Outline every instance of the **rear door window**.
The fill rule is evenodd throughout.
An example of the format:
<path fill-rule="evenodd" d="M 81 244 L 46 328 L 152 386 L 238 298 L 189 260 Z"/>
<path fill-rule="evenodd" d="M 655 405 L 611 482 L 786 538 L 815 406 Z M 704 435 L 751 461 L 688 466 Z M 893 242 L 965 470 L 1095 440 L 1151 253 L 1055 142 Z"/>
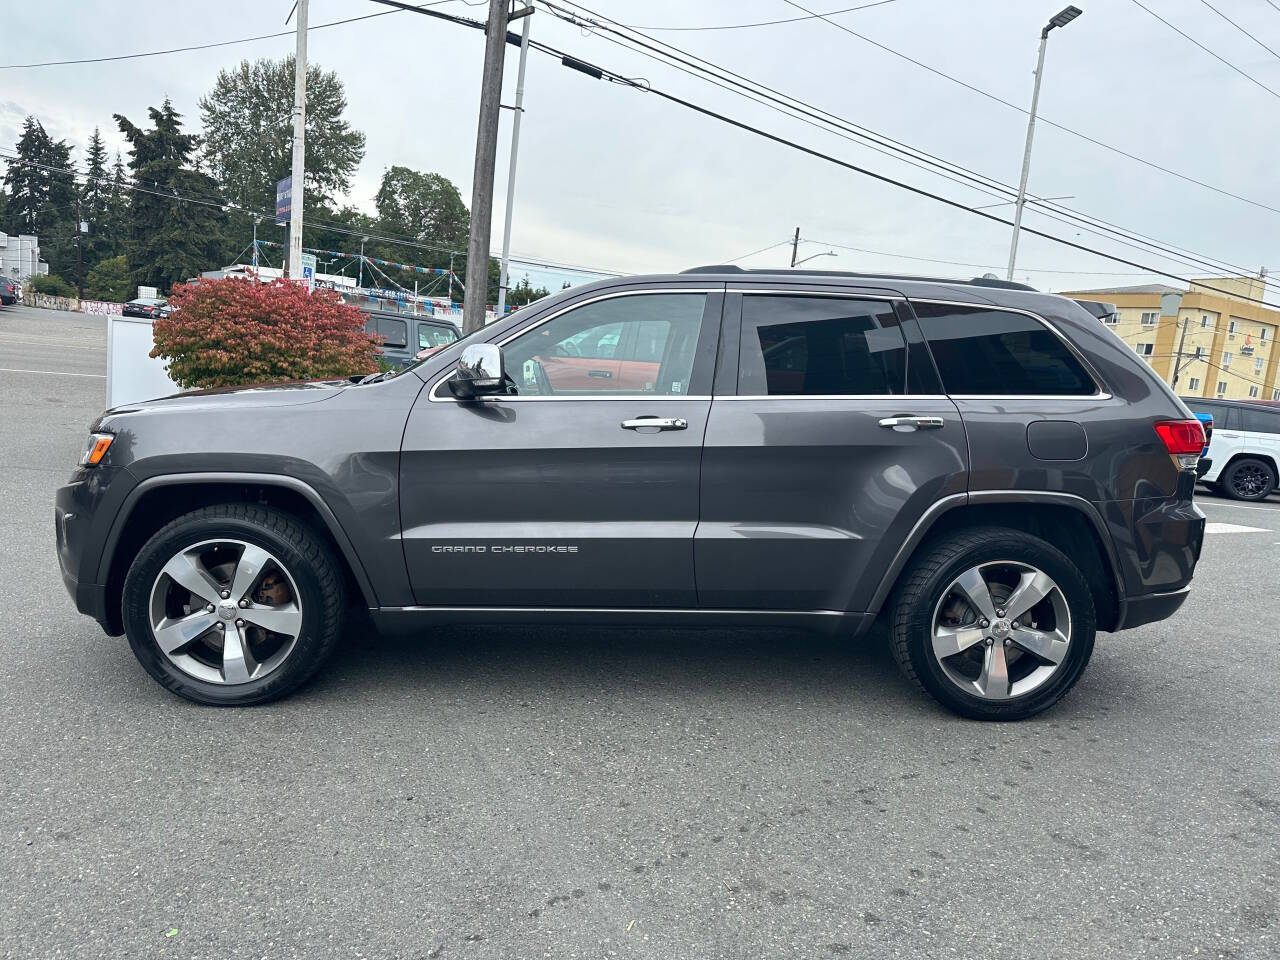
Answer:
<path fill-rule="evenodd" d="M 1267 410 L 1252 408 L 1241 408 L 1239 412 L 1243 430 L 1265 434 L 1280 435 L 1280 411 L 1275 412 Z"/>
<path fill-rule="evenodd" d="M 984 307 L 912 302 L 947 392 L 954 396 L 997 396 L 1040 395 L 1087 396 L 1098 392 L 1098 386 L 1066 344 L 1040 321 L 1028 315 Z"/>
<path fill-rule="evenodd" d="M 891 302 L 817 295 L 746 294 L 743 298 L 738 394 L 743 396 L 812 395 L 899 395 L 906 392 L 906 344 Z"/>
<path fill-rule="evenodd" d="M 405 348 L 408 343 L 407 324 L 405 320 L 389 317 L 371 316 L 366 322 L 366 332 L 381 339 L 381 346 L 395 348 Z"/>

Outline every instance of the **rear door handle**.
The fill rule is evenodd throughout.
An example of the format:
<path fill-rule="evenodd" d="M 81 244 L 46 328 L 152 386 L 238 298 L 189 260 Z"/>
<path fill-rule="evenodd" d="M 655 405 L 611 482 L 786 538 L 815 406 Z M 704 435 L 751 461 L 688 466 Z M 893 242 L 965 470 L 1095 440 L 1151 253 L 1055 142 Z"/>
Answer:
<path fill-rule="evenodd" d="M 661 418 L 654 416 L 646 416 L 622 421 L 620 426 L 624 429 L 637 430 L 643 428 L 655 428 L 659 430 L 683 430 L 688 428 L 688 421 L 683 418 Z"/>
<path fill-rule="evenodd" d="M 900 415 L 879 419 L 879 426 L 883 428 L 896 428 L 901 427 L 915 429 L 941 429 L 945 424 L 944 418 L 937 416 L 923 416 Z"/>
<path fill-rule="evenodd" d="M 588 376 L 593 378 L 612 379 L 612 372 L 607 370 L 593 370 L 588 370 Z"/>

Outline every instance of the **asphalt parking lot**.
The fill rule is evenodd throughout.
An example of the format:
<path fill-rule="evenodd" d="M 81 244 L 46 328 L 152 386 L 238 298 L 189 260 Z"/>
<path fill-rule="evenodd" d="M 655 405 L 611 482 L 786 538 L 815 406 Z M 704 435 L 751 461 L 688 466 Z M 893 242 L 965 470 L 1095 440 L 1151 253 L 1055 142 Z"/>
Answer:
<path fill-rule="evenodd" d="M 1211 527 L 1192 597 L 1175 620 L 1101 639 L 1085 679 L 1055 710 L 1019 725 L 967 723 L 946 713 L 900 678 L 884 648 L 787 633 L 460 628 L 413 640 L 352 636 L 317 682 L 283 703 L 249 710 L 209 710 L 178 700 L 144 675 L 126 645 L 76 613 L 57 576 L 51 500 L 82 450 L 90 421 L 103 407 L 103 319 L 10 307 L 0 310 L 0 623 L 0 954 L 6 957 L 360 958 L 629 957 L 1275 958 L 1280 950 L 1280 502 L 1244 506 L 1204 496 Z"/>

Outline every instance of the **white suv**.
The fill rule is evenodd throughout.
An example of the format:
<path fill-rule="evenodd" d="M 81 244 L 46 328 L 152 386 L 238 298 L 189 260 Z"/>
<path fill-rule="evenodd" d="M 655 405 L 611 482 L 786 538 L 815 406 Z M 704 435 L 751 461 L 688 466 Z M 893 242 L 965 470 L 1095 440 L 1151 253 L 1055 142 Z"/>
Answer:
<path fill-rule="evenodd" d="M 1216 492 L 1235 499 L 1253 501 L 1263 500 L 1276 489 L 1280 470 L 1280 405 L 1199 399 L 1186 401 L 1189 408 L 1195 412 L 1212 414 L 1214 421 L 1213 432 L 1205 459 L 1208 465 L 1200 479 Z"/>

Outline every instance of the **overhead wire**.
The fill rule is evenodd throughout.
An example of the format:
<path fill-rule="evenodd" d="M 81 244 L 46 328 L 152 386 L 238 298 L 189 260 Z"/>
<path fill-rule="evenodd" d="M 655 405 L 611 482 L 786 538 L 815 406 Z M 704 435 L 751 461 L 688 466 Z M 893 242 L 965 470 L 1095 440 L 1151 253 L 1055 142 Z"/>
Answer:
<path fill-rule="evenodd" d="M 1139 0 L 1131 0 L 1132 3 L 1206 53 L 1249 81 L 1274 97 L 1280 100 L 1280 92 L 1266 85 L 1256 78 L 1203 44 L 1168 20 L 1148 7 Z M 783 1 L 791 4 L 791 0 Z"/>
<path fill-rule="evenodd" d="M 1280 59 L 1280 54 L 1274 49 L 1220 10 L 1207 0 L 1199 1 L 1237 30 L 1277 59 Z"/>
<path fill-rule="evenodd" d="M 588 19 L 550 0 L 539 0 L 550 12 L 577 25 L 598 29 L 600 38 L 654 60 L 660 55 L 662 63 L 744 97 L 767 106 L 808 124 L 886 155 L 903 154 L 892 158 L 999 199 L 1017 196 L 1017 189 L 1008 184 L 856 124 L 802 100 L 667 43 L 641 34 L 643 41 L 616 31 L 622 25 L 572 0 L 573 6 L 591 15 Z M 1062 205 L 1034 197 L 1030 198 L 1038 214 L 1135 249 L 1151 252 L 1153 247 L 1164 259 L 1199 270 L 1232 273 L 1242 277 L 1253 276 L 1252 269 L 1181 248 Z M 821 126 L 807 118 L 814 118 L 826 126 Z"/>

